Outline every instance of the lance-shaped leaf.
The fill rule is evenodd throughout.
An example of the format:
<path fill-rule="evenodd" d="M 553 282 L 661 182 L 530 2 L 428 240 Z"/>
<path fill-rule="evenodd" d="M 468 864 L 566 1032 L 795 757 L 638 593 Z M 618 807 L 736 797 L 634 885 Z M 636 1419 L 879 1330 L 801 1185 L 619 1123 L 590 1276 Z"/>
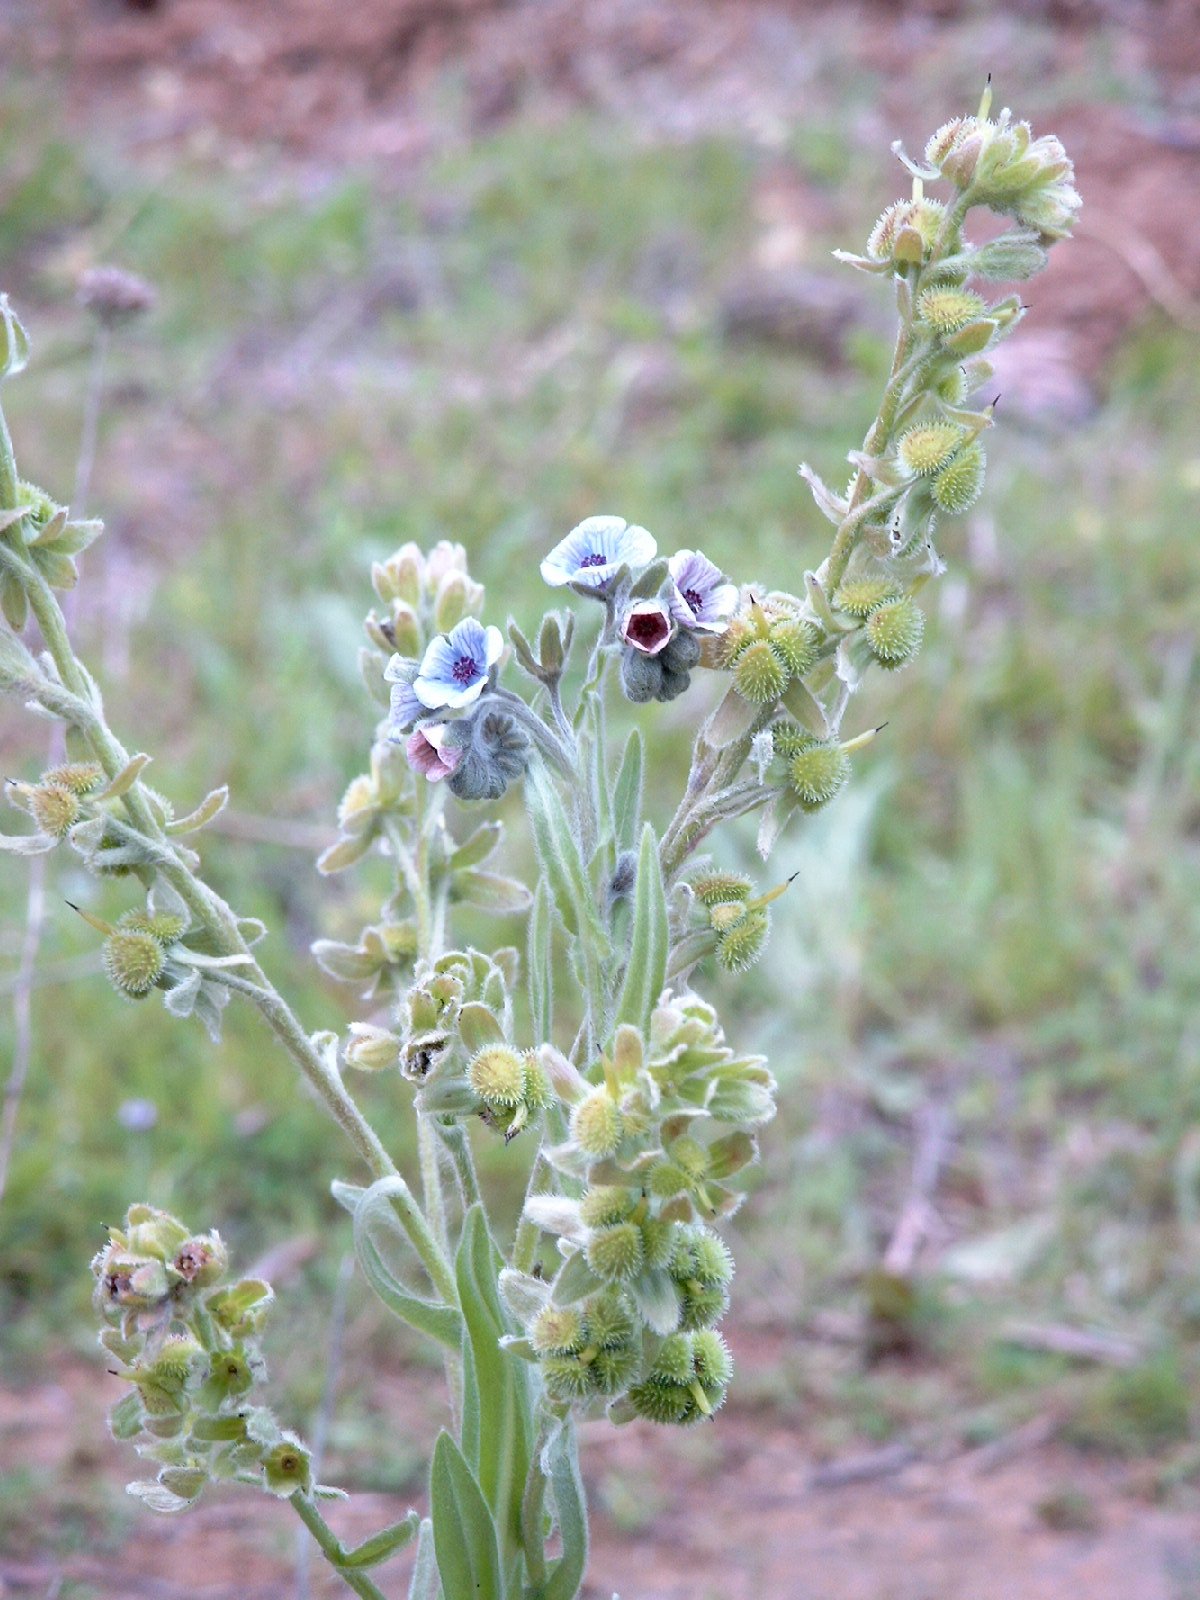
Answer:
<path fill-rule="evenodd" d="M 563 1422 L 553 1435 L 543 1452 L 542 1467 L 549 1477 L 563 1551 L 552 1568 L 543 1591 L 544 1600 L 575 1600 L 587 1566 L 589 1541 L 585 1495 L 579 1467 L 576 1429 L 568 1422 Z"/>
<path fill-rule="evenodd" d="M 656 838 L 651 824 L 647 823 L 643 830 L 638 862 L 630 948 L 623 985 L 617 1008 L 616 1021 L 643 1030 L 648 1026 L 651 1014 L 661 994 L 665 982 L 669 943 L 668 909 Z"/>
<path fill-rule="evenodd" d="M 497 1533 L 488 1504 L 463 1454 L 449 1434 L 443 1430 L 435 1445 L 431 1470 L 430 1491 L 434 1545 L 442 1591 L 447 1600 L 503 1600 L 503 1589 Z"/>
<path fill-rule="evenodd" d="M 635 728 L 627 741 L 612 795 L 612 823 L 615 844 L 618 852 L 632 850 L 637 842 L 642 800 L 643 744 L 640 730 Z"/>
<path fill-rule="evenodd" d="M 418 1537 L 416 1558 L 408 1592 L 408 1600 L 438 1600 L 440 1590 L 433 1536 L 433 1528 L 431 1520 L 427 1518 L 421 1521 Z"/>
<path fill-rule="evenodd" d="M 558 795 L 545 770 L 539 765 L 530 770 L 524 788 L 536 846 L 559 914 L 568 932 L 587 943 L 596 961 L 607 960 L 611 954 L 606 933 L 600 921 L 594 897 L 580 853 L 575 829 L 571 826 Z"/>
<path fill-rule="evenodd" d="M 353 1233 L 356 1252 L 367 1281 L 388 1309 L 415 1328 L 455 1351 L 460 1347 L 463 1328 L 462 1318 L 455 1308 L 414 1293 L 401 1279 L 398 1263 L 403 1260 L 412 1264 L 415 1260 L 413 1249 L 393 1210 L 391 1197 L 400 1189 L 408 1189 L 399 1176 L 380 1179 L 361 1194 L 354 1210 Z M 388 1246 L 386 1257 L 383 1242 Z"/>
<path fill-rule="evenodd" d="M 404 1518 L 345 1552 L 336 1560 L 335 1565 L 341 1570 L 362 1570 L 377 1566 L 390 1559 L 417 1537 L 421 1524 L 417 1511 L 410 1510 Z"/>
<path fill-rule="evenodd" d="M 528 947 L 529 1001 L 534 1040 L 549 1039 L 553 1013 L 553 992 L 552 911 L 550 891 L 544 879 L 538 885 L 528 926 Z"/>
<path fill-rule="evenodd" d="M 453 897 L 477 908 L 499 914 L 514 914 L 526 911 L 532 903 L 533 895 L 524 883 L 503 875 L 475 868 L 455 871 L 453 882 Z"/>
<path fill-rule="evenodd" d="M 748 700 L 731 687 L 703 726 L 702 739 L 714 749 L 723 749 L 748 734 L 762 711 L 762 707 Z"/>
<path fill-rule="evenodd" d="M 148 754 L 138 753 L 131 757 L 95 799 L 105 801 L 121 797 L 130 791 L 152 759 Z"/>
<path fill-rule="evenodd" d="M 167 824 L 166 831 L 173 834 L 184 834 L 198 831 L 214 819 L 227 805 L 229 797 L 229 790 L 226 784 L 210 792 L 194 810 L 186 815 Z"/>

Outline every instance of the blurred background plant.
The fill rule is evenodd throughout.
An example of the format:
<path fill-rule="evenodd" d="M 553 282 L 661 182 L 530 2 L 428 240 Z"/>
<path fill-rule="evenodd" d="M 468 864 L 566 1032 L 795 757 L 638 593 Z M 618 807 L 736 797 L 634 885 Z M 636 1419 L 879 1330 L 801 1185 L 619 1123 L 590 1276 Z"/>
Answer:
<path fill-rule="evenodd" d="M 669 6 L 555 7 L 531 41 L 532 7 L 438 6 L 370 81 L 361 31 L 398 7 L 366 6 L 339 42 L 298 2 L 288 30 L 183 0 L 138 14 L 99 6 L 4 21 L 0 273 L 29 320 L 42 359 L 8 394 L 28 476 L 45 483 L 77 452 L 91 333 L 74 297 L 82 270 L 114 261 L 155 285 L 157 308 L 112 337 L 91 498 L 110 526 L 89 560 L 81 645 L 186 790 L 229 781 L 237 798 L 205 846 L 212 877 L 277 929 L 272 962 L 313 1025 L 344 1025 L 347 999 L 307 964 L 310 939 L 357 930 L 378 894 L 310 871 L 363 743 L 354 639 L 368 565 L 407 539 L 461 538 L 492 595 L 531 624 L 534 556 L 597 504 L 622 509 L 671 548 L 699 544 L 720 564 L 798 576 L 824 547 L 825 531 L 794 471 L 803 456 L 836 485 L 844 448 L 868 423 L 890 352 L 874 285 L 825 263 L 898 188 L 876 159 L 883 134 L 920 138 L 926 120 L 974 99 L 982 69 L 998 64 L 1022 111 L 1069 143 L 1089 203 L 1079 239 L 1037 291 L 1000 385 L 1006 426 L 982 505 L 953 534 L 950 577 L 932 595 L 921 668 L 873 686 L 873 708 L 904 698 L 836 804 L 791 832 L 771 868 L 800 880 L 774 908 L 774 938 L 755 974 L 719 992 L 728 1031 L 770 1056 L 783 1091 L 759 1194 L 738 1220 L 739 1303 L 767 1308 L 738 1348 L 744 1397 L 724 1418 L 758 1445 L 781 1418 L 802 1426 L 807 1456 L 1010 1440 L 1034 1422 L 1086 1449 L 1145 1460 L 1135 1485 L 1192 1508 L 1199 1147 L 1196 587 L 1198 245 L 1180 202 L 1197 180 L 1195 40 L 1185 26 L 1167 60 L 1141 9 L 970 6 L 869 13 L 870 27 L 815 8 L 716 8 L 703 28 Z M 157 1010 L 124 1008 L 101 979 L 67 862 L 54 858 L 32 995 L 35 1041 L 0 1218 L 5 1372 L 50 1411 L 89 1284 L 78 1268 L 134 1192 L 188 1216 L 219 1215 L 234 1249 L 269 1232 L 287 1272 L 270 1274 L 324 1342 L 341 1226 L 324 1182 L 337 1168 L 321 1114 L 236 1008 L 220 1054 Z M 77 1485 L 70 1450 L 95 1450 L 95 1428 L 59 1419 L 39 1453 L 4 1453 L 14 1556 L 45 1547 L 36 1525 L 54 1507 L 57 1550 L 123 1534 L 125 1508 Z M 433 1435 L 402 1379 L 368 1377 L 395 1354 L 356 1288 L 325 1472 L 351 1482 L 399 1404 Z M 28 906 L 25 874 L 0 878 L 4 1062 Z M 296 1425 L 308 1428 L 326 1387 L 326 1363 L 267 1347 Z M 1082 1458 L 1067 1455 L 1028 1499 L 1044 1523 L 1078 1523 Z M 618 1458 L 600 1475 L 600 1502 L 649 1549 L 655 1528 Z M 41 771 L 44 739 L 7 710 L 0 731 L 6 776 Z M 405 1106 L 369 1084 L 371 1117 L 402 1152 Z M 520 1162 L 486 1149 L 486 1181 L 517 1210 Z M 663 758 L 684 773 L 691 719 L 666 707 Z M 27 1431 L 30 1413 L 7 1400 L 4 1420 Z"/>

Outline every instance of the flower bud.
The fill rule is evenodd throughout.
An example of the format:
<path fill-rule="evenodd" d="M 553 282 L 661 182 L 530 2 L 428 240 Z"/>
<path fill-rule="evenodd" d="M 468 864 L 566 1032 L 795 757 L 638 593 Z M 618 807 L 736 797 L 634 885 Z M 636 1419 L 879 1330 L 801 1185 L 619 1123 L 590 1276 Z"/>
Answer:
<path fill-rule="evenodd" d="M 1031 233 L 1010 233 L 1002 235 L 978 248 L 972 262 L 972 269 L 982 278 L 1006 282 L 1027 280 L 1043 269 L 1047 262 L 1047 251 Z"/>
<path fill-rule="evenodd" d="M 103 961 L 106 973 L 114 988 L 127 998 L 136 999 L 144 997 L 154 986 L 162 974 L 165 963 L 163 948 L 159 941 L 148 933 L 129 931 L 114 931 L 105 942 L 103 949 Z"/>
<path fill-rule="evenodd" d="M 788 667 L 782 653 L 765 638 L 750 643 L 739 655 L 733 667 L 733 683 L 736 690 L 743 698 L 755 704 L 766 705 L 778 701 L 787 687 L 790 675 Z"/>
<path fill-rule="evenodd" d="M 371 572 L 372 584 L 379 599 L 384 602 L 400 600 L 410 607 L 416 607 L 420 601 L 424 582 L 425 564 L 423 553 L 415 543 L 407 542 L 386 563 L 373 565 Z"/>
<path fill-rule="evenodd" d="M 97 266 L 84 271 L 78 280 L 77 297 L 80 305 L 92 313 L 100 324 L 110 327 L 132 319 L 153 308 L 157 296 L 152 285 L 144 279 L 123 269 L 109 266 Z"/>
<path fill-rule="evenodd" d="M 402 1040 L 386 1029 L 368 1024 L 356 1022 L 349 1026 L 350 1038 L 344 1049 L 344 1061 L 348 1065 L 364 1071 L 373 1072 L 384 1070 L 399 1065 Z"/>
<path fill-rule="evenodd" d="M 165 1265 L 159 1260 L 123 1256 L 111 1249 L 102 1252 L 92 1264 L 97 1277 L 96 1302 L 100 1308 L 113 1307 L 125 1310 L 151 1310 L 162 1304 L 169 1293 L 170 1285 Z"/>
<path fill-rule="evenodd" d="M 951 334 L 984 312 L 986 302 L 978 295 L 966 289 L 936 286 L 923 292 L 917 300 L 917 312 L 921 321 L 939 335 Z"/>
<path fill-rule="evenodd" d="M 626 698 L 635 703 L 641 704 L 656 699 L 663 686 L 664 668 L 659 657 L 648 655 L 628 645 L 621 653 L 621 685 Z"/>
<path fill-rule="evenodd" d="M 469 614 L 472 600 L 476 599 L 474 590 L 482 597 L 480 586 L 469 579 L 464 572 L 452 571 L 447 573 L 438 586 L 434 607 L 434 624 L 438 633 L 448 633 Z"/>
<path fill-rule="evenodd" d="M 460 543 L 447 540 L 439 540 L 425 558 L 425 581 L 430 588 L 436 591 L 447 574 L 454 572 L 467 573 L 468 569 L 467 555 L 464 546 Z"/>
<path fill-rule="evenodd" d="M 29 342 L 27 334 L 19 318 L 11 306 L 7 295 L 0 294 L 0 379 L 15 376 L 21 372 L 27 364 L 29 353 Z"/>
<path fill-rule="evenodd" d="M 514 1109 L 523 1099 L 525 1079 L 525 1064 L 521 1056 L 504 1044 L 485 1045 L 475 1056 L 468 1067 L 468 1077 L 473 1090 L 487 1105 Z"/>
<path fill-rule="evenodd" d="M 986 463 L 983 447 L 977 441 L 964 450 L 933 479 L 932 490 L 933 498 L 941 510 L 951 515 L 960 515 L 972 506 L 982 493 Z"/>
<path fill-rule="evenodd" d="M 32 789 L 30 797 L 30 810 L 40 830 L 57 838 L 62 838 L 80 817 L 79 799 L 68 788 L 57 785 L 39 785 Z"/>
<path fill-rule="evenodd" d="M 617 1106 L 604 1088 L 597 1088 L 575 1106 L 571 1118 L 571 1134 L 582 1151 L 588 1156 L 602 1158 L 614 1154 L 619 1147 L 623 1136 L 622 1116 Z"/>
<path fill-rule="evenodd" d="M 906 596 L 875 610 L 867 621 L 866 631 L 870 649 L 880 665 L 892 669 L 899 668 L 914 658 L 920 648 L 924 631 L 924 615 L 913 600 Z"/>
<path fill-rule="evenodd" d="M 658 656 L 665 650 L 675 631 L 668 607 L 659 600 L 644 600 L 633 604 L 625 615 L 621 625 L 621 639 L 627 647 L 647 656 Z"/>
<path fill-rule="evenodd" d="M 640 1229 L 633 1222 L 623 1222 L 595 1231 L 587 1243 L 586 1252 L 588 1264 L 599 1277 L 612 1281 L 625 1280 L 635 1276 L 642 1270 L 644 1263 L 644 1245 Z"/>
<path fill-rule="evenodd" d="M 684 628 L 677 628 L 659 657 L 663 665 L 664 672 L 687 675 L 700 661 L 703 647 L 699 635 Z"/>
<path fill-rule="evenodd" d="M 962 444 L 965 431 L 958 425 L 946 422 L 932 422 L 917 425 L 907 430 L 901 437 L 897 447 L 900 461 L 909 472 L 922 476 L 932 475 L 948 463 Z"/>
<path fill-rule="evenodd" d="M 789 786 L 806 810 L 814 810 L 825 804 L 837 794 L 849 778 L 850 764 L 848 756 L 835 744 L 822 742 L 812 739 L 791 755 L 788 778 Z"/>

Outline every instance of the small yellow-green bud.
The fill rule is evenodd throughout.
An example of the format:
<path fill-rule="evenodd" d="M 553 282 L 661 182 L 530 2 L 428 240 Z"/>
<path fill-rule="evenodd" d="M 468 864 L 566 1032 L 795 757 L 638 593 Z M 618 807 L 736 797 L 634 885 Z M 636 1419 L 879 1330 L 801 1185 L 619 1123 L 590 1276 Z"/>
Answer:
<path fill-rule="evenodd" d="M 897 668 L 912 660 L 920 649 L 924 631 L 924 614 L 910 597 L 903 597 L 875 611 L 868 620 L 866 626 L 867 637 L 872 653 L 880 664 L 889 668 Z"/>
<path fill-rule="evenodd" d="M 97 762 L 66 763 L 50 769 L 42 775 L 42 783 L 67 789 L 78 796 L 87 795 L 100 786 L 104 778 L 104 771 Z"/>
<path fill-rule="evenodd" d="M 747 913 L 742 920 L 719 935 L 716 952 L 718 962 L 725 971 L 735 973 L 747 970 L 756 963 L 764 949 L 769 928 L 769 918 L 766 910 L 755 910 Z"/>
<path fill-rule="evenodd" d="M 644 1245 L 640 1229 L 633 1222 L 624 1222 L 596 1231 L 587 1244 L 587 1263 L 599 1277 L 612 1281 L 620 1281 L 636 1276 L 644 1266 Z"/>
<path fill-rule="evenodd" d="M 575 1106 L 571 1119 L 571 1134 L 584 1153 L 596 1159 L 614 1154 L 620 1145 L 623 1134 L 622 1118 L 620 1110 L 604 1088 L 595 1090 Z"/>
<path fill-rule="evenodd" d="M 487 1105 L 514 1108 L 522 1101 L 525 1082 L 525 1062 L 519 1054 L 504 1044 L 486 1045 L 472 1060 L 468 1069 L 468 1076 L 472 1089 Z"/>
<path fill-rule="evenodd" d="M 933 497 L 938 506 L 949 515 L 962 514 L 974 504 L 982 491 L 986 465 L 985 452 L 977 441 L 961 451 L 950 464 L 934 478 L 932 486 Z"/>
<path fill-rule="evenodd" d="M 38 827 L 45 833 L 61 839 L 78 819 L 80 814 L 79 800 L 75 794 L 65 787 L 57 785 L 39 785 L 31 790 L 31 810 Z"/>
<path fill-rule="evenodd" d="M 751 879 L 740 874 L 724 871 L 712 871 L 695 878 L 691 883 L 692 891 L 702 906 L 711 907 L 731 902 L 748 900 L 754 887 Z"/>
<path fill-rule="evenodd" d="M 879 606 L 896 597 L 898 592 L 894 584 L 884 577 L 868 578 L 848 579 L 840 585 L 834 596 L 834 603 L 842 610 L 855 617 L 866 617 Z"/>
<path fill-rule="evenodd" d="M 963 443 L 964 431 L 960 426 L 947 422 L 932 422 L 915 425 L 903 434 L 898 445 L 898 455 L 905 468 L 915 474 L 927 477 L 937 472 L 949 462 Z"/>
<path fill-rule="evenodd" d="M 817 660 L 821 634 L 814 624 L 804 619 L 792 618 L 773 623 L 768 634 L 768 641 L 782 657 L 793 676 L 802 676 L 810 670 Z"/>
<path fill-rule="evenodd" d="M 787 688 L 790 672 L 782 653 L 767 640 L 761 639 L 751 643 L 738 655 L 733 668 L 733 686 L 743 698 L 753 703 L 766 705 L 778 700 Z"/>
<path fill-rule="evenodd" d="M 577 1354 L 583 1347 L 585 1342 L 582 1316 L 575 1307 L 557 1307 L 549 1304 L 539 1312 L 530 1329 L 530 1340 L 535 1350 L 542 1355 Z"/>
<path fill-rule="evenodd" d="M 374 1025 L 362 1023 L 350 1023 L 350 1037 L 344 1049 L 344 1059 L 347 1065 L 369 1072 L 381 1071 L 399 1065 L 402 1040 L 388 1030 Z"/>
<path fill-rule="evenodd" d="M 103 962 L 108 978 L 116 990 L 130 999 L 142 998 L 152 989 L 163 972 L 165 961 L 163 949 L 159 941 L 148 933 L 129 931 L 115 931 L 105 942 L 103 949 Z"/>
<path fill-rule="evenodd" d="M 849 757 L 837 745 L 813 740 L 807 747 L 797 752 L 791 759 L 789 770 L 789 785 L 804 807 L 810 810 L 816 809 L 825 804 L 836 795 L 848 780 L 850 771 Z"/>
<path fill-rule="evenodd" d="M 271 1493 L 281 1497 L 289 1497 L 297 1493 L 307 1496 L 312 1486 L 311 1456 L 307 1450 L 296 1438 L 286 1435 L 262 1461 L 266 1486 Z"/>
<path fill-rule="evenodd" d="M 635 1207 L 635 1196 L 632 1190 L 613 1186 L 596 1185 L 589 1189 L 580 1202 L 580 1214 L 583 1221 L 588 1227 L 602 1227 L 626 1220 Z"/>
<path fill-rule="evenodd" d="M 917 307 L 919 318 L 939 336 L 953 333 L 983 312 L 985 303 L 979 295 L 965 289 L 935 286 L 923 292 L 918 298 Z"/>

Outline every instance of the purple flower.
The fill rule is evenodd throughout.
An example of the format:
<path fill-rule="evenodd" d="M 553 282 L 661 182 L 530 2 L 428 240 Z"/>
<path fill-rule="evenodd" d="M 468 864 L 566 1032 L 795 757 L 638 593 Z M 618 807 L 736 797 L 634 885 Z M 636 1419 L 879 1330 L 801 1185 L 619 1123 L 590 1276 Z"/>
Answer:
<path fill-rule="evenodd" d="M 462 749 L 448 744 L 447 739 L 449 729 L 447 724 L 429 724 L 414 730 L 407 743 L 406 754 L 410 765 L 417 773 L 422 774 L 431 782 L 437 782 L 454 772 L 462 758 Z"/>
<path fill-rule="evenodd" d="M 645 656 L 657 656 L 669 643 L 674 632 L 674 625 L 666 605 L 656 599 L 636 603 L 627 612 L 622 623 L 622 638 L 624 643 Z"/>
<path fill-rule="evenodd" d="M 569 584 L 588 589 L 602 589 L 621 567 L 640 568 L 652 562 L 657 548 L 655 540 L 644 527 L 628 525 L 623 519 L 612 516 L 593 516 L 578 524 L 550 553 L 541 563 L 541 573 L 546 583 L 557 588 Z"/>
<path fill-rule="evenodd" d="M 391 684 L 391 701 L 387 732 L 389 738 L 395 740 L 425 714 L 426 708 L 413 690 L 414 664 L 399 655 L 394 655 L 384 670 L 384 679 Z"/>
<path fill-rule="evenodd" d="M 449 634 L 437 636 L 427 647 L 412 686 L 415 697 L 426 709 L 450 708 L 457 709 L 476 701 L 489 680 L 490 670 L 503 652 L 503 640 L 498 628 L 490 626 L 485 629 L 475 618 L 466 618 L 455 626 Z"/>
<path fill-rule="evenodd" d="M 674 590 L 670 605 L 671 613 L 676 622 L 687 628 L 703 632 L 719 633 L 723 631 L 737 608 L 739 591 L 710 560 L 700 552 L 685 549 L 675 553 L 669 560 L 669 570 Z"/>

